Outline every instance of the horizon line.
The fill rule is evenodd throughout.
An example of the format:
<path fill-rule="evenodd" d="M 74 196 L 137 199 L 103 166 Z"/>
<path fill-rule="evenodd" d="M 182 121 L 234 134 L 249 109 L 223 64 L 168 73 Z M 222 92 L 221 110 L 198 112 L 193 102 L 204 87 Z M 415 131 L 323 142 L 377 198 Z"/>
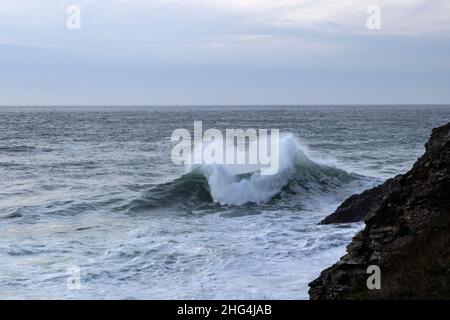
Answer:
<path fill-rule="evenodd" d="M 249 104 L 244 104 L 132 104 L 128 105 L 124 104 L 34 104 L 36 105 L 20 104 L 6 105 L 0 104 L 0 108 L 9 107 L 295 107 L 318 106 L 450 106 L 450 103 L 375 103 L 353 103 L 345 104 L 341 103 L 335 104 Z"/>

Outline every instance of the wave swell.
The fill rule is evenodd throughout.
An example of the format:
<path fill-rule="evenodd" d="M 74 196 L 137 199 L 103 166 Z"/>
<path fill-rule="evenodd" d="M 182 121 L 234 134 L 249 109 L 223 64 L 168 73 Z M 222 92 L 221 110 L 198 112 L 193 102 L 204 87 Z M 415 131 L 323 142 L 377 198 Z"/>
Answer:
<path fill-rule="evenodd" d="M 144 209 L 163 207 L 179 204 L 193 208 L 206 204 L 228 205 L 235 206 L 247 204 L 260 204 L 268 202 L 287 191 L 291 193 L 322 194 L 341 188 L 352 181 L 359 180 L 361 176 L 347 172 L 321 160 L 314 160 L 308 155 L 306 150 L 293 135 L 289 134 L 280 138 L 280 164 L 278 173 L 274 175 L 261 175 L 259 171 L 249 172 L 242 174 L 242 168 L 238 166 L 216 165 L 209 165 L 193 167 L 189 172 L 168 183 L 157 185 L 148 191 L 142 198 L 134 200 L 129 204 L 128 209 L 134 211 Z"/>

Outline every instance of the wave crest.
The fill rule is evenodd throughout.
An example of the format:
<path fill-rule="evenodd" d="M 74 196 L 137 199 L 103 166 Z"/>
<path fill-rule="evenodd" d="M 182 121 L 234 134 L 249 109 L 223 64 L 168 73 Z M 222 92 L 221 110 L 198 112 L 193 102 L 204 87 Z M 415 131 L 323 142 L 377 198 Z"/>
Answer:
<path fill-rule="evenodd" d="M 181 205 L 193 208 L 206 204 L 214 204 L 238 206 L 251 203 L 258 204 L 268 202 L 288 188 L 295 192 L 316 193 L 325 193 L 331 191 L 359 178 L 357 174 L 352 174 L 319 160 L 312 161 L 307 155 L 307 151 L 291 133 L 280 138 L 280 164 L 278 173 L 274 175 L 261 175 L 257 170 L 246 172 L 244 166 L 214 165 L 209 165 L 192 167 L 190 171 L 179 178 L 167 183 L 156 186 L 149 190 L 143 198 L 132 201 L 127 208 L 133 210 L 146 209 L 176 205 Z"/>

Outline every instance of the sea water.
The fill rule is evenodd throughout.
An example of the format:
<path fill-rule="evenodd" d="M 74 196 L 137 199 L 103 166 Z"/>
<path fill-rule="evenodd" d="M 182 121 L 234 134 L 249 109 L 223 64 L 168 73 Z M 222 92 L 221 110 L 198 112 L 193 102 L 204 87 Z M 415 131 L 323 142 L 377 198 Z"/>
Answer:
<path fill-rule="evenodd" d="M 421 154 L 432 128 L 450 121 L 450 106 L 270 106 L 88 107 L 0 107 L 0 298 L 185 299 L 308 299 L 308 283 L 340 258 L 354 235 L 363 227 L 363 223 L 324 226 L 317 224 L 349 196 L 407 171 Z M 254 174 L 234 174 L 221 165 L 188 167 L 174 165 L 171 159 L 171 133 L 178 128 L 192 129 L 194 121 L 202 121 L 205 128 L 279 129 L 285 137 L 280 148 L 281 169 L 274 177 Z"/>

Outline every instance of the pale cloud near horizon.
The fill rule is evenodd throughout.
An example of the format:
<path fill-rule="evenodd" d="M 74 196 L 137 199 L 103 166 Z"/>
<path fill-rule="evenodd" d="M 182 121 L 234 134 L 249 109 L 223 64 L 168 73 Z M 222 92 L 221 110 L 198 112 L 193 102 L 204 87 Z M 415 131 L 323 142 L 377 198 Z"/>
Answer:
<path fill-rule="evenodd" d="M 85 37 L 84 50 L 94 50 L 100 46 L 119 48 L 131 41 L 138 39 L 145 41 L 133 41 L 133 47 L 145 50 L 159 50 L 155 47 L 168 47 L 168 42 L 175 48 L 215 50 L 253 50 L 257 50 L 260 45 L 266 48 L 288 49 L 293 52 L 313 53 L 343 51 L 347 50 L 348 45 L 335 37 L 363 34 L 382 36 L 419 36 L 450 37 L 450 1 L 430 0 L 321 0 L 122 0 L 20 0 L 2 0 L 0 9 L 0 44 L 16 44 L 47 47 L 59 46 L 63 49 L 67 40 L 67 30 L 63 29 L 66 16 L 65 8 L 71 4 L 81 5 L 82 11 L 83 33 L 89 33 L 89 37 Z M 382 29 L 374 33 L 366 28 L 367 8 L 374 3 L 382 9 Z"/>
<path fill-rule="evenodd" d="M 258 101 L 263 103 L 340 102 L 358 101 L 381 102 L 417 102 L 450 101 L 450 0 L 161 0 L 0 0 L 0 101 L 22 101 L 32 104 L 39 97 L 39 101 L 66 101 L 67 97 L 80 103 L 116 101 L 135 103 L 194 103 L 198 102 L 231 103 Z M 81 31 L 68 31 L 66 7 L 74 4 L 81 6 Z M 366 29 L 367 9 L 372 4 L 381 8 L 382 29 L 374 31 Z M 22 87 L 28 88 L 33 95 L 23 95 Z M 77 90 L 84 93 L 73 97 Z"/>

